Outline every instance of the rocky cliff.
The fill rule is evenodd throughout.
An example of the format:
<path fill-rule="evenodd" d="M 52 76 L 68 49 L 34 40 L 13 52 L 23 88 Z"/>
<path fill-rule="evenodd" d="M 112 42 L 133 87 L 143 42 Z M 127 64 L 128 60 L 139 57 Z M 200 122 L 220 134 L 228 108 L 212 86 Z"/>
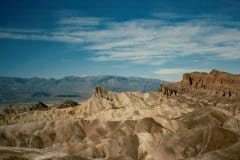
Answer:
<path fill-rule="evenodd" d="M 190 73 L 186 73 L 184 74 L 181 82 L 161 85 L 159 90 L 163 92 L 167 95 L 175 95 L 183 93 L 187 91 L 196 91 L 194 92 L 200 91 L 204 91 L 207 93 L 214 93 L 220 96 L 234 98 L 240 98 L 240 75 L 232 74 L 216 70 L 212 70 L 210 73 L 196 72 Z"/>

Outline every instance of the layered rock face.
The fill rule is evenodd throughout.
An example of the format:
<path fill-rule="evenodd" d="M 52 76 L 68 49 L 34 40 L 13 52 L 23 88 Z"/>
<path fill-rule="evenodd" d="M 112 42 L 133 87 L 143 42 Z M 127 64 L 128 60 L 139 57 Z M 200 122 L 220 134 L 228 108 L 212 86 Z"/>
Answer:
<path fill-rule="evenodd" d="M 49 106 L 43 109 L 22 110 L 18 112 L 2 112 L 0 118 L 0 159 L 33 160 L 68 159 L 75 160 L 82 159 L 97 160 L 101 159 L 106 160 L 195 160 L 240 160 L 240 101 L 237 96 L 224 96 L 215 92 L 230 91 L 233 93 L 237 92 L 239 76 L 217 71 L 213 71 L 210 73 L 194 73 L 184 74 L 182 82 L 161 86 L 160 91 L 148 93 L 128 92 L 117 93 L 109 91 L 99 86 L 96 87 L 92 97 L 77 106 L 67 105 L 63 107 Z"/>
<path fill-rule="evenodd" d="M 240 76 L 216 70 L 213 70 L 209 73 L 194 72 L 192 73 L 185 73 L 181 82 L 163 85 L 160 87 L 160 91 L 162 91 L 166 93 L 164 94 L 171 95 L 176 95 L 177 93 L 181 93 L 192 90 L 198 91 L 199 90 L 204 90 L 210 92 L 215 93 L 221 96 L 233 98 L 240 98 Z"/>

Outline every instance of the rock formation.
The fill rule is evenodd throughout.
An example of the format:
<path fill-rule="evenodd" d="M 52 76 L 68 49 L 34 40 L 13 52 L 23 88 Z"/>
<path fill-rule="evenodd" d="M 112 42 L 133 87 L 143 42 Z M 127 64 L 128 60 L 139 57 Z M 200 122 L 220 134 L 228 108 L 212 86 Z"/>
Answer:
<path fill-rule="evenodd" d="M 200 91 L 206 90 L 204 91 L 215 93 L 221 96 L 233 98 L 240 98 L 240 75 L 236 75 L 216 70 L 213 70 L 209 73 L 203 73 L 197 72 L 189 73 L 185 73 L 181 82 L 177 83 L 168 84 L 164 84 L 160 86 L 160 91 L 162 91 L 167 95 L 175 95 L 178 93 L 182 94 L 181 93 L 192 90 L 195 91 L 202 90 Z"/>
<path fill-rule="evenodd" d="M 240 159 L 240 102 L 238 98 L 239 76 L 213 70 L 211 73 L 192 73 L 184 74 L 182 81 L 161 86 L 158 92 L 141 93 L 135 92 L 125 92 L 119 93 L 108 91 L 102 87 L 97 86 L 92 96 L 86 101 L 74 107 L 68 106 L 58 108 L 50 106 L 44 109 L 25 110 L 21 112 L 3 112 L 0 116 L 0 159 L 35 160 L 63 159 L 61 160 L 73 159 L 138 160 L 235 160 Z M 218 94 L 223 92 L 227 93 L 231 90 L 231 96 Z"/>
<path fill-rule="evenodd" d="M 52 106 L 50 106 L 58 109 L 60 109 L 70 107 L 74 107 L 79 105 L 79 103 L 75 101 L 71 100 L 67 100 L 69 99 L 65 100 L 59 103 L 55 104 Z"/>

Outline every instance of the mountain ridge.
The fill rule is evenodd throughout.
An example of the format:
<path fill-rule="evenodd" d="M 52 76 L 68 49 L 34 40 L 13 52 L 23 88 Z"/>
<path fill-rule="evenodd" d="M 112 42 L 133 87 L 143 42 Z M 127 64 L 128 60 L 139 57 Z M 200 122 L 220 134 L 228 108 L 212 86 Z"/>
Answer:
<path fill-rule="evenodd" d="M 89 98 L 96 85 L 100 85 L 110 90 L 119 92 L 128 91 L 138 91 L 142 92 L 153 91 L 158 88 L 159 84 L 167 82 L 161 80 L 155 79 L 151 79 L 139 77 L 127 77 L 111 75 L 103 75 L 99 76 L 87 76 L 81 77 L 69 76 L 58 79 L 52 78 L 48 79 L 37 77 L 28 78 L 10 77 L 0 77 L 0 104 L 18 103 L 31 102 L 40 101 L 38 100 L 49 102 L 54 101 L 58 101 L 62 99 L 72 99 L 80 101 Z"/>

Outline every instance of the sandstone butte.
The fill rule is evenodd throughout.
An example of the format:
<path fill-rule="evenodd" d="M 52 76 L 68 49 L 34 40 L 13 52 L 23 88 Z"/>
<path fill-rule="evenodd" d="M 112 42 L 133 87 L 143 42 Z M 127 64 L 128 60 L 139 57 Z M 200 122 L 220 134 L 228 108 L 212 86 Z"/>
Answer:
<path fill-rule="evenodd" d="M 73 105 L 45 106 L 41 103 L 34 107 L 21 109 L 12 107 L 3 109 L 0 114 L 0 159 L 23 160 L 91 160 L 183 160 L 240 160 L 240 75 L 236 75 L 215 70 L 208 73 L 202 73 L 196 72 L 184 74 L 181 82 L 166 84 L 161 86 L 156 92 L 146 93 L 129 92 L 117 93 L 109 91 L 99 86 L 97 86 L 91 98 L 80 104 Z"/>

